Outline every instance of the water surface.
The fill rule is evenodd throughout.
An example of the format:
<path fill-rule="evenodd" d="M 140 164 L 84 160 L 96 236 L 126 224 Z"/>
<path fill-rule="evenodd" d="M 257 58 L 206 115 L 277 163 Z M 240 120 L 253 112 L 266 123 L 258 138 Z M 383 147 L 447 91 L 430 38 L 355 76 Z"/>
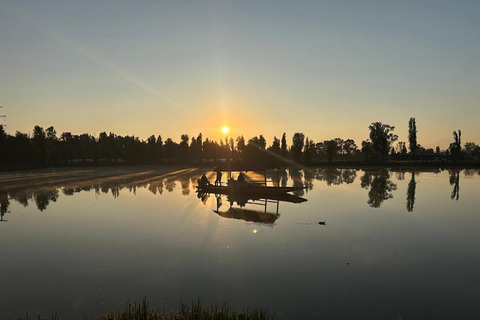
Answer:
<path fill-rule="evenodd" d="M 251 201 L 241 208 L 236 201 L 232 207 L 225 196 L 219 200 L 213 195 L 200 199 L 195 192 L 196 179 L 207 169 L 171 167 L 137 167 L 129 168 L 43 170 L 0 174 L 1 221 L 0 226 L 0 314 L 3 318 L 24 315 L 49 314 L 55 309 L 63 319 L 100 314 L 123 306 L 126 301 L 139 301 L 145 296 L 155 305 L 174 312 L 179 302 L 200 298 L 207 303 L 226 301 L 234 308 L 268 307 L 277 319 L 475 319 L 480 313 L 480 257 L 478 253 L 480 217 L 478 213 L 480 179 L 479 170 L 460 170 L 400 171 L 321 168 L 284 170 L 279 173 L 280 185 L 307 185 L 308 189 L 297 191 L 296 195 L 308 200 L 302 203 L 278 202 Z M 249 173 L 249 179 L 260 179 L 257 174 Z"/>

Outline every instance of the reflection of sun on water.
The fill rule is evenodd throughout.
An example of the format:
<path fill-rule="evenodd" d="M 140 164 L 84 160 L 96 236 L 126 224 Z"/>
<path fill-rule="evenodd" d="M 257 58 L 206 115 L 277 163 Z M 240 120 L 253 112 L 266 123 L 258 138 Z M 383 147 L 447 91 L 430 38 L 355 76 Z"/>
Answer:
<path fill-rule="evenodd" d="M 229 132 L 229 128 L 226 126 L 225 125 L 222 129 L 222 131 L 225 135 L 226 134 Z"/>

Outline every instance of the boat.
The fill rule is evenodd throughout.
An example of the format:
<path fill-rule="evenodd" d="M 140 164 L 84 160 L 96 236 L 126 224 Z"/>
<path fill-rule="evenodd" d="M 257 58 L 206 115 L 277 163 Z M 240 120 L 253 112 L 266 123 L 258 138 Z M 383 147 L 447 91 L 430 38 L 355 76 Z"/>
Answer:
<path fill-rule="evenodd" d="M 220 164 L 212 171 L 217 172 L 228 172 L 230 176 L 233 171 L 241 172 L 256 171 L 264 172 L 264 181 L 260 182 L 244 182 L 240 184 L 233 181 L 233 184 L 222 185 L 200 184 L 196 187 L 198 193 L 205 193 L 222 194 L 232 196 L 247 196 L 262 197 L 287 194 L 289 192 L 300 190 L 306 188 L 302 186 L 280 187 L 278 181 L 278 172 L 281 168 L 273 162 L 228 162 L 226 163 Z M 271 186 L 267 185 L 267 170 L 274 170 L 277 174 L 277 182 Z"/>
<path fill-rule="evenodd" d="M 268 196 L 281 195 L 298 190 L 304 189 L 304 187 L 286 187 L 270 186 L 266 186 L 255 184 L 248 184 L 244 187 L 222 186 L 209 185 L 197 186 L 197 192 L 202 193 L 208 193 L 229 195 L 244 196 Z"/>

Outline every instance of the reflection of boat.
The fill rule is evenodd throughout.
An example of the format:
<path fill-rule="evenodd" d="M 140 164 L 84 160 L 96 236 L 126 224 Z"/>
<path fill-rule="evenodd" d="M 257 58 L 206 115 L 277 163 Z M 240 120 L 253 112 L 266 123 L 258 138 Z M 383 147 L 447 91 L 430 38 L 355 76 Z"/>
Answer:
<path fill-rule="evenodd" d="M 268 224 L 273 224 L 280 215 L 278 214 L 252 210 L 230 207 L 229 209 L 223 212 L 216 210 L 213 211 L 222 217 L 234 219 L 247 221 L 248 222 L 252 222 Z"/>
<path fill-rule="evenodd" d="M 286 193 L 284 194 L 265 196 L 243 196 L 227 195 L 227 200 L 231 206 L 225 211 L 220 211 L 220 207 L 222 206 L 223 202 L 222 198 L 226 196 L 219 194 L 216 195 L 217 206 L 216 210 L 212 210 L 221 217 L 242 220 L 250 222 L 269 224 L 273 225 L 276 220 L 280 216 L 279 211 L 279 202 L 301 203 L 307 201 L 306 199 Z M 247 205 L 251 206 L 255 205 L 264 207 L 263 211 L 253 210 L 244 208 Z M 276 205 L 275 213 L 267 212 L 268 203 Z M 199 197 L 209 195 L 205 193 L 199 193 Z M 238 207 L 232 207 L 236 201 Z"/>

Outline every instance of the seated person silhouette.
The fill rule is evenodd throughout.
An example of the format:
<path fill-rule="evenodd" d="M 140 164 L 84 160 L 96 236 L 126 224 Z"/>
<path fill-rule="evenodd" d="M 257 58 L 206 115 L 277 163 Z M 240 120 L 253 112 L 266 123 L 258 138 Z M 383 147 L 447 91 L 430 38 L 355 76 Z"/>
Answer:
<path fill-rule="evenodd" d="M 210 183 L 208 179 L 205 174 L 203 174 L 200 179 L 197 180 L 198 184 L 201 186 L 206 186 L 210 185 Z"/>
<path fill-rule="evenodd" d="M 237 182 L 231 177 L 229 180 L 228 178 L 227 185 L 230 189 L 231 188 L 236 188 L 237 186 Z"/>
<path fill-rule="evenodd" d="M 237 179 L 237 183 L 240 188 L 246 188 L 247 186 L 247 182 L 245 181 L 245 177 L 243 173 L 240 173 Z"/>

